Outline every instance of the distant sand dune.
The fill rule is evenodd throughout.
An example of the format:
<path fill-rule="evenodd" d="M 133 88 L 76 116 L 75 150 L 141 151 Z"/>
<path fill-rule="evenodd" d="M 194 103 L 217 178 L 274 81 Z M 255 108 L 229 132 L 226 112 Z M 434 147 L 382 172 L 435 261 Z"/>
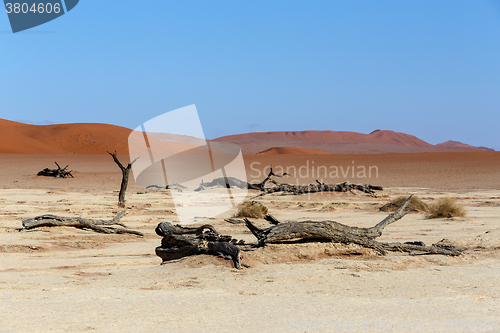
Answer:
<path fill-rule="evenodd" d="M 104 154 L 108 151 L 116 151 L 120 154 L 124 154 L 128 153 L 127 140 L 131 130 L 126 128 L 107 124 L 94 124 L 90 123 L 68 124 L 46 125 L 31 125 L 0 119 L 0 153 L 43 154 Z"/>
<path fill-rule="evenodd" d="M 216 143 L 233 143 L 239 145 L 244 154 L 316 154 L 337 153 L 341 154 L 390 153 L 454 152 L 477 151 L 492 151 L 492 149 L 481 147 L 475 147 L 455 141 L 450 141 L 435 145 L 430 144 L 412 135 L 386 130 L 377 130 L 369 134 L 343 131 L 296 131 L 249 133 L 222 137 L 212 140 L 213 148 L 217 147 Z M 107 124 L 85 123 L 46 125 L 33 125 L 0 119 L 0 153 L 37 154 L 106 154 L 106 151 L 116 151 L 120 154 L 127 154 L 129 145 L 128 137 L 132 130 L 127 128 Z M 187 137 L 183 139 L 176 136 L 173 144 L 162 144 L 155 145 L 159 153 L 164 151 L 171 154 L 183 151 L 193 145 L 192 139 Z M 156 134 L 150 137 L 151 143 L 169 138 L 170 134 Z M 133 147 L 137 146 L 141 150 L 144 144 L 143 138 L 139 135 L 130 143 Z"/>
<path fill-rule="evenodd" d="M 430 144 L 412 135 L 386 130 L 376 130 L 369 134 L 343 131 L 293 131 L 248 133 L 221 137 L 213 140 L 217 142 L 231 142 L 240 145 L 244 154 L 255 154 L 276 147 L 289 147 L 318 150 L 335 153 L 345 154 L 352 153 L 356 154 L 363 153 L 407 153 L 440 152 L 485 151 L 492 151 L 492 149 L 481 147 L 475 147 L 457 142 L 448 142 L 436 145 Z"/>

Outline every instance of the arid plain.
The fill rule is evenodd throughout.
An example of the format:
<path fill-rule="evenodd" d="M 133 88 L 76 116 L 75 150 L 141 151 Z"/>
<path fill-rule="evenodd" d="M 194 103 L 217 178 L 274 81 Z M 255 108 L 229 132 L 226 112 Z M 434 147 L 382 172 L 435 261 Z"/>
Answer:
<path fill-rule="evenodd" d="M 257 198 L 280 220 L 333 220 L 353 226 L 373 226 L 387 215 L 378 208 L 397 196 L 414 193 L 430 204 L 443 196 L 452 196 L 466 207 L 467 214 L 464 218 L 428 219 L 425 214 L 411 213 L 385 229 L 381 241 L 422 241 L 429 245 L 445 238 L 469 249 L 458 257 L 393 253 L 384 256 L 352 244 L 315 243 L 274 245 L 243 252 L 242 263 L 248 266 L 236 271 L 231 261 L 208 255 L 195 256 L 163 265 L 154 252 L 161 240 L 153 230 L 160 221 L 177 222 L 169 190 L 147 191 L 135 184 L 132 176 L 126 196 L 128 212 L 122 220 L 129 228 L 143 232 L 146 236 L 100 234 L 92 231 L 66 227 L 45 227 L 30 231 L 18 231 L 23 219 L 45 214 L 109 219 L 118 213 L 117 200 L 121 172 L 108 154 L 0 154 L 0 203 L 0 332 L 224 332 L 235 331 L 255 332 L 414 331 L 499 331 L 500 320 L 500 153 L 492 151 L 379 154 L 316 154 L 312 151 L 281 151 L 277 153 L 244 155 L 248 179 L 252 183 L 262 180 L 265 166 L 296 172 L 280 182 L 307 184 L 321 178 L 328 183 L 350 182 L 380 185 L 385 189 L 373 196 L 358 192 L 292 195 L 272 194 Z M 256 238 L 243 226 L 230 224 L 222 220 L 236 213 L 236 209 L 206 220 L 221 232 L 253 243 Z M 35 176 L 42 168 L 54 166 L 54 161 L 69 166 L 76 178 L 60 179 Z M 320 166 L 327 167 L 328 174 L 317 177 Z M 373 172 L 363 176 L 361 166 Z M 118 157 L 127 163 L 127 154 Z M 338 168 L 338 177 L 331 173 Z"/>

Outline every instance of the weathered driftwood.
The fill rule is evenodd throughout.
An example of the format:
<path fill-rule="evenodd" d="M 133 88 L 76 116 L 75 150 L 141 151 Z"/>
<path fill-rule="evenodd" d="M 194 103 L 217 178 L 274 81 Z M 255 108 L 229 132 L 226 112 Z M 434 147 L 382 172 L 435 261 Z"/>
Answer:
<path fill-rule="evenodd" d="M 22 222 L 23 228 L 22 230 L 27 230 L 46 226 L 50 227 L 55 226 L 67 226 L 79 228 L 89 229 L 97 232 L 111 234 L 111 233 L 118 234 L 128 233 L 143 236 L 141 232 L 129 229 L 111 227 L 111 225 L 119 225 L 126 228 L 124 224 L 118 221 L 126 214 L 127 210 L 123 210 L 110 220 L 92 219 L 86 219 L 79 217 L 63 217 L 50 214 L 47 214 L 23 220 Z"/>
<path fill-rule="evenodd" d="M 125 168 L 117 158 L 117 152 L 111 153 L 108 150 L 108 154 L 110 154 L 113 158 L 114 162 L 118 165 L 122 172 L 122 180 L 119 195 L 118 203 L 119 207 L 125 207 L 125 193 L 128 185 L 128 181 L 131 168 L 133 164 L 139 157 L 138 157 L 130 163 Z"/>
<path fill-rule="evenodd" d="M 407 214 L 411 209 L 404 211 L 413 196 L 410 196 L 406 201 L 396 212 L 391 214 L 379 223 L 371 228 L 361 228 L 348 226 L 334 221 L 302 221 L 304 222 L 291 221 L 280 223 L 273 217 L 269 215 L 265 218 L 275 224 L 269 228 L 263 229 L 259 228 L 246 218 L 244 220 L 246 226 L 258 240 L 259 245 L 263 245 L 269 243 L 278 243 L 298 239 L 312 239 L 336 242 L 341 243 L 353 243 L 376 250 L 380 254 L 384 255 L 389 251 L 400 251 L 412 253 L 418 251 L 430 254 L 439 254 L 455 256 L 459 255 L 465 249 L 461 249 L 439 246 L 437 243 L 431 246 L 427 246 L 421 242 L 397 243 L 383 243 L 373 240 L 382 235 L 382 232 L 386 226 L 399 220 Z"/>
<path fill-rule="evenodd" d="M 52 169 L 46 168 L 39 172 L 38 172 L 37 176 L 45 176 L 59 178 L 65 178 L 69 177 L 73 178 L 75 177 L 71 174 L 72 170 L 70 171 L 65 170 L 67 169 L 69 165 L 63 168 L 62 169 L 56 161 L 55 163 L 58 169 Z"/>
<path fill-rule="evenodd" d="M 230 236 L 220 234 L 212 225 L 205 225 L 196 228 L 184 227 L 166 222 L 163 222 L 158 224 L 155 230 L 158 235 L 162 237 L 161 246 L 157 247 L 155 251 L 157 255 L 162 259 L 163 263 L 193 255 L 202 254 L 209 254 L 218 255 L 227 259 L 233 260 L 235 268 L 239 269 L 241 265 L 240 262 L 240 249 L 236 244 L 242 245 L 245 242 L 234 239 Z"/>

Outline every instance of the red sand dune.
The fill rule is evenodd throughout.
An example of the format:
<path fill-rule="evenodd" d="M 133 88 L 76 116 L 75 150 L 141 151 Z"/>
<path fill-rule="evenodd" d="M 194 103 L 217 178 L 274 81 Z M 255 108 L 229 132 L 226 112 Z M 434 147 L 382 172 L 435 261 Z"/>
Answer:
<path fill-rule="evenodd" d="M 455 141 L 449 140 L 451 141 L 443 142 L 445 143 L 436 144 L 435 147 L 450 148 L 456 148 L 461 149 L 464 151 L 493 151 L 495 150 L 489 148 L 483 147 L 474 147 L 470 145 Z"/>
<path fill-rule="evenodd" d="M 432 145 L 414 136 L 398 132 L 377 130 L 369 134 L 341 131 L 298 131 L 251 133 L 221 137 L 211 141 L 218 142 L 227 142 L 234 143 L 240 146 L 244 154 L 294 154 L 357 153 L 405 153 L 438 152 L 485 151 L 492 150 L 484 147 L 477 148 L 454 141 L 450 141 L 436 145 Z M 116 151 L 120 154 L 128 154 L 128 139 L 131 129 L 113 125 L 89 123 L 47 125 L 31 125 L 0 119 L 0 153 L 43 154 L 104 154 L 108 151 Z M 177 142 L 174 146 L 169 145 L 166 150 L 183 151 L 188 143 Z M 144 142 L 137 142 L 138 147 Z M 156 141 L 152 137 L 149 141 Z M 139 135 L 138 140 L 143 140 Z"/>
<path fill-rule="evenodd" d="M 0 119 L 0 153 L 43 154 L 104 154 L 108 151 L 116 151 L 120 154 L 128 154 L 128 144 L 127 140 L 131 130 L 126 128 L 113 125 L 84 123 L 72 124 L 42 125 L 31 125 Z"/>
<path fill-rule="evenodd" d="M 91 123 L 57 124 L 53 125 L 33 125 L 0 119 L 0 153 L 35 154 L 104 154 L 115 151 L 119 154 L 128 154 L 131 147 L 131 153 L 139 152 L 139 156 L 143 154 L 144 138 L 142 132 L 133 136 L 129 143 L 129 136 L 133 130 L 115 125 Z M 148 138 L 149 144 L 153 149 L 154 154 L 166 156 L 182 152 L 189 153 L 198 146 L 192 143 L 197 141 L 190 137 L 174 135 L 151 133 Z M 176 142 L 164 142 L 160 140 L 170 138 Z"/>
<path fill-rule="evenodd" d="M 245 142 L 252 140 L 265 141 L 277 140 L 298 141 L 308 141 L 344 143 L 369 143 L 373 142 L 395 144 L 402 144 L 407 146 L 424 147 L 431 147 L 432 145 L 414 136 L 402 133 L 391 131 L 384 131 L 378 130 L 368 134 L 364 134 L 355 132 L 339 131 L 296 131 L 274 132 L 259 132 L 242 134 L 220 137 L 213 141 L 228 141 L 232 140 L 236 141 Z"/>
<path fill-rule="evenodd" d="M 275 147 L 256 153 L 259 155 L 278 155 L 285 154 L 306 155 L 315 155 L 332 154 L 334 153 L 318 150 L 307 149 L 301 148 L 297 148 L 279 147 Z"/>
<path fill-rule="evenodd" d="M 311 149 L 343 154 L 350 153 L 406 153 L 439 152 L 482 151 L 490 151 L 492 150 L 484 147 L 478 148 L 463 144 L 459 144 L 449 145 L 448 143 L 436 145 L 430 144 L 412 135 L 386 130 L 377 130 L 369 134 L 364 134 L 355 132 L 337 131 L 300 131 L 270 132 L 250 133 L 221 137 L 213 140 L 217 142 L 231 142 L 239 145 L 245 154 L 253 154 L 267 150 L 276 147 L 287 147 Z"/>

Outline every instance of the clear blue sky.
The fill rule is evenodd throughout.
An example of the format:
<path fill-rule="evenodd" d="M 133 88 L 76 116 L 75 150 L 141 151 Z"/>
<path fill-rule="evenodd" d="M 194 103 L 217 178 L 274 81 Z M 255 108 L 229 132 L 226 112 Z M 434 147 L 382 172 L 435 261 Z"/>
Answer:
<path fill-rule="evenodd" d="M 56 20 L 22 33 L 11 34 L 7 14 L 0 12 L 0 118 L 35 123 L 102 122 L 133 128 L 147 120 L 168 111 L 196 103 L 207 138 L 254 131 L 298 130 L 344 130 L 368 133 L 376 129 L 388 129 L 412 134 L 434 144 L 451 139 L 500 150 L 500 1 L 496 0 L 320 1 L 267 0 L 226 1 L 152 0 L 82 0 L 72 11 Z"/>

